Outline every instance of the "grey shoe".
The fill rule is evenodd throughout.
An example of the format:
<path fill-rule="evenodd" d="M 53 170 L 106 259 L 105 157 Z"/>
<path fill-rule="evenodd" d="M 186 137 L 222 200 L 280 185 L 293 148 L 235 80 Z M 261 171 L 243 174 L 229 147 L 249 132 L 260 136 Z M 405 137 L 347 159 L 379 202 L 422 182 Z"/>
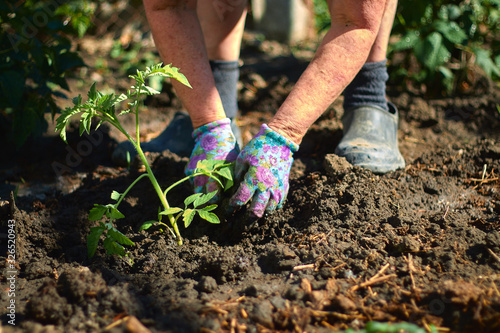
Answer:
<path fill-rule="evenodd" d="M 194 140 L 192 137 L 193 127 L 189 115 L 184 112 L 177 112 L 171 122 L 159 136 L 147 142 L 141 143 L 141 147 L 144 152 L 162 152 L 168 150 L 182 157 L 190 157 L 195 144 Z M 134 158 L 137 153 L 132 144 L 128 141 L 119 143 L 112 154 L 112 161 L 118 165 L 125 166 Z M 241 133 L 233 118 L 231 125 L 234 134 L 241 148 Z"/>
<path fill-rule="evenodd" d="M 399 150 L 397 137 L 398 119 L 398 112 L 394 104 L 388 103 L 389 108 L 389 112 L 377 106 L 371 105 L 360 106 L 346 111 L 343 118 L 344 134 L 342 139 L 334 152 L 340 156 L 345 157 L 351 164 L 369 169 L 375 173 L 385 173 L 405 167 L 405 162 Z"/>

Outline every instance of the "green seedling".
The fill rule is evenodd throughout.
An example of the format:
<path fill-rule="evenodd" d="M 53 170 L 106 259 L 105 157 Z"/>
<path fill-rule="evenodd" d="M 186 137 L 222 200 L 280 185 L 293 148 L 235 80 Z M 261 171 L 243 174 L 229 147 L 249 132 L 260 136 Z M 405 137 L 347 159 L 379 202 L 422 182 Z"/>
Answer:
<path fill-rule="evenodd" d="M 388 323 L 372 322 L 368 322 L 365 329 L 359 331 L 355 331 L 351 329 L 343 332 L 346 333 L 427 333 L 426 329 L 422 328 L 410 323 L 400 322 L 402 323 Z M 437 330 L 434 325 L 430 325 L 430 333 L 437 333 Z"/>
<path fill-rule="evenodd" d="M 176 182 L 163 191 L 160 186 L 150 166 L 140 145 L 139 112 L 143 97 L 161 93 L 146 84 L 147 79 L 154 77 L 159 77 L 175 79 L 187 86 L 191 87 L 185 76 L 176 68 L 169 65 L 164 66 L 160 63 L 130 76 L 135 82 L 125 95 L 105 94 L 96 89 L 95 82 L 90 89 L 87 102 L 83 102 L 81 95 L 73 99 L 74 106 L 65 109 L 57 119 L 56 129 L 60 134 L 61 138 L 66 142 L 66 127 L 74 116 L 80 115 L 79 134 L 90 133 L 92 125 L 92 120 L 97 120 L 96 130 L 102 123 L 107 122 L 124 134 L 133 145 L 147 172 L 142 174 L 122 193 L 113 190 L 110 198 L 115 202 L 105 205 L 95 204 L 89 214 L 89 221 L 99 221 L 99 225 L 92 228 L 87 238 L 88 256 L 92 257 L 95 253 L 101 236 L 105 236 L 103 245 L 108 254 L 117 254 L 124 257 L 127 253 L 123 245 L 135 245 L 132 241 L 116 228 L 114 221 L 125 217 L 118 209 L 118 207 L 132 187 L 143 178 L 148 178 L 159 198 L 161 205 L 158 211 L 158 220 L 145 222 L 140 229 L 145 230 L 156 224 L 165 227 L 173 234 L 178 244 L 182 245 L 183 241 L 179 231 L 177 221 L 182 217 L 185 227 L 189 226 L 196 215 L 211 223 L 220 223 L 219 217 L 212 212 L 218 205 L 211 205 L 205 206 L 216 193 L 194 194 L 185 199 L 184 208 L 176 207 L 171 207 L 167 199 L 167 193 L 175 187 L 193 177 L 205 175 L 216 180 L 225 191 L 234 184 L 232 174 L 233 164 L 218 160 L 198 162 L 197 168 L 193 174 Z M 132 137 L 120 124 L 119 117 L 129 113 L 135 114 L 136 139 Z M 128 108 L 118 113 L 115 109 L 123 103 L 127 103 Z M 162 222 L 163 217 L 168 219 L 168 224 Z"/>

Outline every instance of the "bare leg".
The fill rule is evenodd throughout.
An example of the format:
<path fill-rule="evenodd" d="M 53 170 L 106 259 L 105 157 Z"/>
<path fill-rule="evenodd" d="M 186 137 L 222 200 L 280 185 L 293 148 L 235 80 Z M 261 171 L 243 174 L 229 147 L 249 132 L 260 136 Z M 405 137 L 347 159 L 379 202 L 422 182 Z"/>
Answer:
<path fill-rule="evenodd" d="M 221 100 L 215 85 L 209 63 L 201 26 L 197 16 L 196 8 L 197 0 L 187 0 L 183 1 L 177 0 L 166 1 L 162 0 L 145 0 L 144 4 L 146 12 L 156 45 L 161 57 L 165 63 L 170 63 L 179 68 L 192 85 L 193 90 L 174 81 L 172 83 L 178 95 L 189 114 L 194 128 L 226 117 L 223 108 Z"/>
<path fill-rule="evenodd" d="M 215 60 L 234 61 L 239 59 L 241 43 L 247 11 L 247 0 L 215 0 L 213 1 L 199 1 L 197 9 L 198 15 L 203 34 L 209 60 Z"/>
<path fill-rule="evenodd" d="M 385 60 L 387 55 L 387 50 L 390 36 L 393 24 L 398 2 L 397 0 L 388 0 L 377 38 L 371 49 L 370 53 L 368 57 L 367 62 L 377 62 Z"/>

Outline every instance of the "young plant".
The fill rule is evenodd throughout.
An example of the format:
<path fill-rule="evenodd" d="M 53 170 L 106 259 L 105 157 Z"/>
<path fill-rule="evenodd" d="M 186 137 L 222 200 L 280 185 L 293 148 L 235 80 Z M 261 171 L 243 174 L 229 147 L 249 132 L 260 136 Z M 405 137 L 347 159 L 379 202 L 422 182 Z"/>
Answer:
<path fill-rule="evenodd" d="M 175 187 L 193 177 L 204 175 L 214 178 L 224 190 L 232 186 L 232 169 L 233 163 L 225 163 L 219 160 L 199 162 L 195 173 L 176 182 L 163 191 L 160 186 L 145 156 L 140 144 L 139 110 L 143 97 L 161 93 L 146 84 L 148 78 L 159 77 L 175 79 L 187 86 L 191 87 L 185 76 L 176 68 L 169 65 L 164 66 L 160 63 L 129 76 L 136 81 L 124 95 L 104 94 L 97 90 L 94 83 L 88 93 L 88 100 L 83 103 L 81 95 L 73 99 L 73 107 L 65 109 L 57 119 L 56 130 L 60 132 L 61 137 L 66 143 L 66 128 L 72 117 L 80 115 L 80 122 L 79 133 L 90 132 L 93 118 L 98 120 L 96 129 L 104 122 L 111 124 L 127 137 L 137 151 L 138 155 L 145 167 L 146 173 L 141 174 L 123 193 L 112 191 L 111 198 L 115 203 L 105 205 L 95 204 L 89 214 L 89 221 L 100 221 L 98 226 L 92 228 L 87 240 L 89 258 L 94 255 L 100 238 L 103 234 L 105 238 L 103 245 L 108 254 L 126 255 L 125 245 L 135 245 L 130 239 L 116 229 L 114 221 L 125 217 L 117 208 L 133 186 L 144 177 L 149 179 L 161 203 L 158 214 L 158 221 L 148 221 L 142 225 L 141 230 L 147 229 L 156 223 L 165 227 L 172 232 L 180 246 L 183 242 L 177 224 L 178 219 L 182 216 L 185 227 L 189 226 L 193 219 L 197 215 L 211 223 L 220 223 L 219 217 L 212 212 L 218 205 L 211 205 L 203 207 L 217 192 L 190 195 L 184 202 L 185 208 L 171 207 L 167 199 L 167 193 Z M 119 117 L 128 113 L 135 114 L 136 139 L 132 137 L 120 123 Z M 118 113 L 116 107 L 123 103 L 127 103 L 128 108 Z M 168 225 L 161 221 L 165 216 L 168 220 Z M 104 216 L 108 222 L 102 221 Z"/>

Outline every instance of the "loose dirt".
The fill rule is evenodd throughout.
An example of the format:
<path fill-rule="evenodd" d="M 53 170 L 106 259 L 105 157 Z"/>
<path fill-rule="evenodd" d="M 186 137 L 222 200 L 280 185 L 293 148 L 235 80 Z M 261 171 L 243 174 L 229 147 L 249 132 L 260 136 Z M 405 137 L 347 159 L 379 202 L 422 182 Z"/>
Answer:
<path fill-rule="evenodd" d="M 292 169 L 288 199 L 283 209 L 259 220 L 250 220 L 244 211 L 234 213 L 218 226 L 196 221 L 187 229 L 181 228 L 186 244 L 178 247 L 170 234 L 155 228 L 139 232 L 142 222 L 155 218 L 159 203 L 150 184 L 142 181 L 132 190 L 120 209 L 126 217 L 116 226 L 135 242 L 128 259 L 106 255 L 101 246 L 92 260 L 86 256 L 86 237 L 94 223 L 88 221 L 88 212 L 94 203 L 109 204 L 112 190 L 123 191 L 140 172 L 136 165 L 128 169 L 114 166 L 109 156 L 121 137 L 107 127 L 80 139 L 76 130 L 69 133 L 69 147 L 51 133 L 17 153 L 11 153 L 0 171 L 2 183 L 0 217 L 2 228 L 1 272 L 10 272 L 6 249 L 8 220 L 15 220 L 16 262 L 15 298 L 8 297 L 8 273 L 2 274 L 1 311 L 3 331 L 48 332 L 266 332 L 273 331 L 322 332 L 363 328 L 368 321 L 394 322 L 407 321 L 428 328 L 430 324 L 455 332 L 500 332 L 500 115 L 497 109 L 500 99 L 498 87 L 483 95 L 431 100 L 389 85 L 388 96 L 400 111 L 399 142 L 407 167 L 382 176 L 354 166 L 332 154 L 342 135 L 340 98 L 310 129 L 302 144 Z M 266 45 L 245 44 L 240 88 L 241 126 L 248 141 L 283 101 L 306 62 L 281 51 L 275 56 L 262 50 Z M 177 111 L 178 103 L 168 90 L 157 99 L 147 101 L 148 108 L 143 112 L 144 134 L 154 136 Z M 187 158 L 167 152 L 148 156 L 163 187 L 182 177 Z M 8 325 L 6 314 L 10 299 L 15 299 L 16 327 Z M 187 185 L 168 198 L 175 204 L 191 193 Z M 12 194 L 19 184 L 16 200 Z"/>

